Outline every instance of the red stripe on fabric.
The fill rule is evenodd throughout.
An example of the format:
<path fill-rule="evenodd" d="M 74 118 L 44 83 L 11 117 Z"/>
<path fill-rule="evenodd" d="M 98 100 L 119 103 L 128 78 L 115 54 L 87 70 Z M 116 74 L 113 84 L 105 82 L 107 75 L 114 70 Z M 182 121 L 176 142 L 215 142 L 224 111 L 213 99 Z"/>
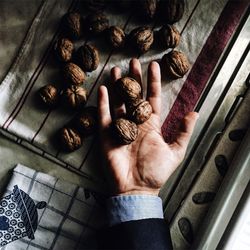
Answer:
<path fill-rule="evenodd" d="M 183 118 L 185 114 L 193 110 L 203 91 L 220 57 L 233 33 L 238 25 L 242 15 L 248 6 L 249 5 L 247 1 L 238 1 L 230 0 L 224 8 L 218 20 L 208 38 L 191 70 L 170 111 L 162 126 L 162 133 L 164 138 L 167 143 L 171 143 L 175 140 Z"/>

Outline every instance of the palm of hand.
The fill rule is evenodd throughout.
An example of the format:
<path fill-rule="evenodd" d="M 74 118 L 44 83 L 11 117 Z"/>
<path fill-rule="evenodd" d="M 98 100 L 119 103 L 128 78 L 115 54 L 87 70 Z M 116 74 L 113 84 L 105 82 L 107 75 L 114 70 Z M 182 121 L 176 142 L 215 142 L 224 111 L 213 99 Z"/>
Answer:
<path fill-rule="evenodd" d="M 181 161 L 183 157 L 180 152 L 172 148 L 172 147 L 165 143 L 162 137 L 160 129 L 159 117 L 153 113 L 149 120 L 143 124 L 139 126 L 139 131 L 138 138 L 132 144 L 118 147 L 111 137 L 108 137 L 104 146 L 107 157 L 108 165 L 113 166 L 117 166 L 117 168 L 111 168 L 111 173 L 113 177 L 114 183 L 116 193 L 128 194 L 139 193 L 158 194 L 160 188 L 178 165 Z"/>

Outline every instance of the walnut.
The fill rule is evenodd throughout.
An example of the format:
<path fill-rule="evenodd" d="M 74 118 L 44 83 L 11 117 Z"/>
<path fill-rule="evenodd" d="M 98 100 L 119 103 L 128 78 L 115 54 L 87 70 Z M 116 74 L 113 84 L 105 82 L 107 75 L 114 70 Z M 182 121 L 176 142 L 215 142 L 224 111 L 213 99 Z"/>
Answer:
<path fill-rule="evenodd" d="M 146 26 L 144 27 L 139 27 L 131 31 L 130 35 L 130 39 L 131 45 L 137 49 L 139 53 L 144 53 L 148 51 L 153 43 L 154 40 L 152 28 Z"/>
<path fill-rule="evenodd" d="M 61 146 L 63 150 L 68 151 L 70 152 L 75 150 L 81 147 L 82 143 L 82 139 L 80 135 L 75 129 L 67 127 L 65 127 L 59 131 L 59 140 L 60 146 Z"/>
<path fill-rule="evenodd" d="M 151 19 L 155 16 L 157 5 L 157 0 L 140 0 L 138 3 L 138 10 L 141 15 L 149 19 Z"/>
<path fill-rule="evenodd" d="M 160 15 L 162 20 L 167 23 L 170 24 L 172 24 L 179 21 L 182 17 L 184 12 L 185 7 L 185 3 L 184 0 L 161 0 L 159 4 Z"/>
<path fill-rule="evenodd" d="M 80 67 L 73 63 L 67 63 L 64 68 L 63 70 L 63 74 L 65 79 L 69 84 L 78 85 L 82 84 L 85 80 L 86 76 L 85 74 Z"/>
<path fill-rule="evenodd" d="M 90 14 L 86 19 L 87 30 L 94 34 L 98 34 L 102 32 L 108 28 L 109 26 L 109 21 L 105 14 L 104 14 L 101 12 L 95 12 L 97 13 Z"/>
<path fill-rule="evenodd" d="M 164 55 L 162 58 L 161 63 L 162 69 L 166 72 L 167 76 L 168 77 L 174 79 L 183 77 L 187 72 L 189 69 L 190 65 L 185 55 L 181 52 L 173 50 L 169 53 Z"/>
<path fill-rule="evenodd" d="M 76 128 L 79 132 L 85 136 L 91 135 L 92 134 L 96 132 L 98 125 L 98 119 L 97 108 L 92 106 L 90 106 L 85 108 L 73 119 L 73 123 Z"/>
<path fill-rule="evenodd" d="M 66 38 L 60 38 L 56 43 L 54 48 L 55 50 L 55 52 L 60 61 L 65 62 L 67 62 L 71 60 L 72 56 L 72 54 L 74 47 L 73 42 Z"/>
<path fill-rule="evenodd" d="M 115 121 L 113 125 L 114 129 L 115 136 L 116 136 L 120 143 L 126 145 L 131 143 L 136 140 L 138 134 L 138 130 L 137 125 L 133 122 L 129 120 L 122 118 L 120 118 Z"/>
<path fill-rule="evenodd" d="M 148 101 L 146 101 L 142 99 L 139 99 L 134 102 L 129 104 L 127 107 L 127 111 L 130 118 L 133 121 L 137 124 L 141 124 L 148 120 L 150 117 L 152 113 L 152 108 Z"/>
<path fill-rule="evenodd" d="M 85 4 L 90 11 L 97 11 L 102 9 L 107 5 L 107 1 L 103 0 L 85 0 Z"/>
<path fill-rule="evenodd" d="M 87 91 L 83 88 L 79 86 L 73 85 L 72 85 L 64 91 L 63 96 L 63 97 L 65 104 L 71 108 L 76 109 L 83 107 L 86 103 L 87 99 Z"/>
<path fill-rule="evenodd" d="M 38 90 L 38 95 L 43 104 L 44 104 L 48 107 L 55 107 L 58 102 L 59 98 L 59 94 L 57 89 L 54 85 L 50 84 L 49 84 L 44 86 Z"/>
<path fill-rule="evenodd" d="M 123 47 L 125 42 L 125 38 L 126 36 L 124 32 L 120 27 L 116 26 L 112 26 L 108 29 L 107 36 L 108 40 L 110 44 L 111 44 L 113 48 L 118 48 Z"/>
<path fill-rule="evenodd" d="M 99 64 L 99 53 L 97 49 L 93 46 L 89 44 L 87 44 L 85 45 L 80 47 L 77 52 L 76 57 L 77 62 L 80 67 L 85 71 L 90 72 L 96 70 Z"/>
<path fill-rule="evenodd" d="M 79 13 L 75 12 L 71 12 L 64 15 L 63 20 L 63 32 L 68 36 L 71 38 L 75 39 L 80 37 L 81 33 L 81 17 Z"/>
<path fill-rule="evenodd" d="M 134 79 L 129 77 L 124 77 L 117 80 L 114 85 L 115 90 L 122 98 L 125 102 L 131 102 L 141 96 L 141 87 L 139 83 Z"/>
<path fill-rule="evenodd" d="M 169 25 L 164 25 L 159 31 L 159 38 L 161 43 L 164 47 L 165 49 L 172 48 L 176 48 L 174 47 L 178 46 L 180 39 L 180 34 L 177 29 L 173 26 Z"/>

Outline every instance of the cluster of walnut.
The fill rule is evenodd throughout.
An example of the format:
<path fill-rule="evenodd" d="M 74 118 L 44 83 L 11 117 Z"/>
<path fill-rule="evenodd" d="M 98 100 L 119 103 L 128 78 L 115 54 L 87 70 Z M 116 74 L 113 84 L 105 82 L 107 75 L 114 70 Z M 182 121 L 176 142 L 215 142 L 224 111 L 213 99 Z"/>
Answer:
<path fill-rule="evenodd" d="M 92 134 L 96 131 L 97 125 L 97 109 L 94 107 L 85 107 L 87 100 L 87 90 L 82 85 L 86 80 L 86 72 L 91 72 L 97 69 L 99 62 L 99 52 L 95 47 L 89 44 L 85 44 L 81 46 L 74 52 L 74 41 L 81 36 L 82 17 L 77 12 L 72 12 L 66 14 L 63 18 L 62 23 L 63 28 L 61 36 L 56 42 L 54 47 L 54 51 L 62 69 L 62 73 L 64 84 L 60 84 L 60 88 L 53 84 L 48 84 L 39 89 L 38 92 L 39 99 L 46 107 L 53 108 L 57 107 L 60 102 L 60 106 L 68 108 L 73 111 L 77 111 L 77 115 L 59 131 L 57 136 L 59 143 L 58 142 L 59 147 L 65 151 L 73 151 L 79 148 L 82 144 L 84 137 Z M 95 29 L 100 29 L 100 27 L 96 27 Z"/>
<path fill-rule="evenodd" d="M 81 46 L 76 51 L 74 42 L 82 37 L 82 35 L 87 33 L 98 38 L 99 34 L 105 35 L 108 42 L 113 49 L 119 49 L 128 46 L 135 49 L 140 54 L 145 53 L 151 49 L 156 40 L 164 49 L 174 49 L 180 43 L 180 34 L 173 24 L 182 18 L 184 11 L 184 0 L 140 0 L 136 1 L 130 0 L 85 0 L 85 6 L 90 10 L 90 14 L 84 18 L 77 12 L 70 12 L 64 15 L 62 21 L 62 31 L 59 38 L 55 43 L 54 50 L 57 58 L 62 68 L 62 75 L 65 83 L 59 87 L 53 84 L 48 84 L 38 90 L 39 98 L 46 107 L 54 108 L 60 102 L 65 106 L 81 113 L 77 115 L 78 119 L 83 114 L 91 125 L 95 119 L 96 125 L 96 113 L 92 108 L 84 110 L 88 95 L 87 90 L 82 86 L 86 80 L 86 72 L 91 72 L 97 69 L 99 64 L 99 51 L 92 45 L 87 43 Z M 152 112 L 152 108 L 148 102 L 140 98 L 141 92 L 141 87 L 134 79 L 126 77 L 118 80 L 116 84 L 117 91 L 126 104 L 127 108 L 128 120 L 123 119 L 119 119 L 114 123 L 117 132 L 123 143 L 127 144 L 135 140 L 137 133 L 137 125 L 146 121 L 150 116 Z M 108 5 L 112 6 L 120 11 L 131 8 L 136 8 L 136 12 L 141 18 L 155 21 L 159 18 L 164 24 L 160 30 L 155 32 L 150 26 L 145 26 L 137 27 L 128 34 L 120 27 L 116 26 L 110 26 L 109 19 L 104 13 L 104 8 Z M 161 60 L 161 66 L 163 71 L 171 78 L 181 78 L 189 69 L 189 63 L 185 55 L 181 52 L 173 50 L 169 53 L 164 55 Z M 82 136 L 90 133 L 85 129 L 80 128 L 79 123 L 75 118 L 59 132 L 61 144 L 66 151 L 72 151 L 80 147 L 82 143 Z M 88 131 L 95 131 L 91 129 Z"/>
<path fill-rule="evenodd" d="M 152 113 L 152 108 L 148 101 L 141 99 L 141 87 L 139 83 L 135 79 L 128 77 L 124 77 L 117 80 L 114 85 L 115 91 L 120 97 L 124 102 L 126 106 L 126 110 L 127 114 L 125 118 L 120 118 L 114 121 L 113 125 L 113 129 L 116 136 L 121 144 L 129 144 L 135 140 L 136 140 L 138 133 L 138 129 L 137 125 L 139 125 L 147 121 L 150 117 Z"/>
<path fill-rule="evenodd" d="M 70 152 L 79 149 L 82 145 L 84 138 L 95 133 L 97 129 L 98 125 L 98 123 L 97 108 L 95 107 L 90 106 L 84 108 L 66 125 L 60 130 L 58 134 L 58 138 L 60 143 L 60 147 L 65 151 Z"/>
<path fill-rule="evenodd" d="M 139 0 L 135 1 L 131 0 L 122 0 L 118 1 L 112 0 L 86 0 L 86 6 L 95 13 L 91 15 L 91 17 L 86 18 L 86 23 L 90 30 L 98 30 L 97 34 L 101 31 L 105 31 L 107 39 L 113 48 L 122 48 L 127 44 L 130 48 L 134 48 L 138 53 L 143 54 L 150 50 L 155 43 L 160 45 L 163 49 L 173 49 L 179 45 L 181 35 L 173 24 L 179 21 L 184 14 L 185 4 L 184 0 Z M 152 21 L 164 23 L 161 29 L 155 32 L 154 33 L 150 26 L 137 27 L 128 34 L 120 27 L 114 26 L 108 27 L 108 20 L 102 12 L 107 5 L 113 6 L 120 11 L 126 10 L 130 8 L 136 10 L 137 16 L 146 21 Z M 189 63 L 184 53 L 174 50 L 162 57 L 161 63 L 162 71 L 166 73 L 167 77 L 172 79 L 181 78 L 186 74 L 190 67 Z M 93 22 L 96 25 L 88 25 Z M 93 27 L 102 27 L 98 29 Z"/>

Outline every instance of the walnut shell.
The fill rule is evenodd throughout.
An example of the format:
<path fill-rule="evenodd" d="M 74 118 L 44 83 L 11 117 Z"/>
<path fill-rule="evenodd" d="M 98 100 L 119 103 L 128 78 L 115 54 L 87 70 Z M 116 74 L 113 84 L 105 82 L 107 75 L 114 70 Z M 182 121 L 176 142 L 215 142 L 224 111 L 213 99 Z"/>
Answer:
<path fill-rule="evenodd" d="M 140 53 L 144 53 L 148 51 L 153 43 L 154 39 L 154 37 L 153 32 L 151 28 L 146 26 L 147 27 L 139 27 L 131 31 L 130 36 L 131 47 L 132 46 L 134 46 Z"/>
<path fill-rule="evenodd" d="M 108 29 L 107 36 L 108 40 L 112 47 L 115 48 L 119 48 L 124 46 L 126 36 L 124 32 L 120 27 L 116 26 L 112 26 Z"/>
<path fill-rule="evenodd" d="M 80 67 L 73 63 L 67 63 L 64 68 L 63 70 L 63 74 L 65 79 L 69 84 L 78 85 L 82 84 L 85 80 L 86 76 L 85 74 Z"/>
<path fill-rule="evenodd" d="M 81 147 L 82 143 L 82 139 L 80 135 L 75 129 L 66 127 L 59 131 L 59 140 L 60 146 L 61 146 L 63 150 L 68 151 L 70 152 L 75 150 Z"/>
<path fill-rule="evenodd" d="M 114 122 L 114 132 L 116 136 L 120 143 L 126 145 L 131 143 L 136 140 L 138 134 L 138 130 L 137 125 L 133 122 L 129 120 L 122 118 L 118 119 Z"/>
<path fill-rule="evenodd" d="M 84 108 L 73 120 L 74 125 L 79 132 L 85 136 L 91 135 L 91 134 L 95 133 L 98 127 L 98 119 L 97 108 L 92 106 Z"/>
<path fill-rule="evenodd" d="M 92 14 L 91 14 L 88 16 L 87 17 L 85 21 L 86 21 L 87 29 L 90 32 L 94 34 L 98 34 L 102 32 L 108 28 L 109 26 L 109 21 L 105 14 L 104 14 L 101 12 L 97 12 Z"/>
<path fill-rule="evenodd" d="M 141 95 L 141 87 L 139 83 L 134 79 L 129 77 L 124 77 L 117 80 L 114 85 L 115 90 L 122 98 L 125 102 L 131 102 L 136 99 Z"/>
<path fill-rule="evenodd" d="M 162 20 L 167 23 L 170 24 L 172 24 L 179 21 L 182 17 L 184 13 L 185 8 L 185 4 L 184 0 L 161 0 L 159 4 L 160 15 Z"/>
<path fill-rule="evenodd" d="M 38 95 L 43 104 L 44 104 L 48 107 L 55 107 L 58 102 L 59 98 L 59 94 L 57 89 L 54 85 L 50 84 L 44 86 L 38 90 Z"/>
<path fill-rule="evenodd" d="M 152 113 L 152 108 L 149 102 L 142 99 L 138 99 L 133 103 L 127 106 L 127 111 L 131 120 L 135 122 L 137 124 L 141 124 L 148 120 L 150 117 Z"/>
<path fill-rule="evenodd" d="M 63 32 L 65 32 L 65 35 L 70 37 L 71 38 L 75 39 L 80 37 L 81 35 L 81 16 L 79 13 L 75 12 L 71 12 L 64 15 L 63 20 Z"/>
<path fill-rule="evenodd" d="M 72 85 L 64 91 L 63 96 L 64 101 L 66 105 L 74 109 L 77 109 L 84 106 L 86 104 L 87 98 L 87 91 L 83 88 L 79 86 L 73 85 Z"/>
<path fill-rule="evenodd" d="M 174 79 L 183 77 L 186 74 L 190 67 L 190 65 L 187 58 L 186 57 L 182 52 L 174 50 L 167 54 L 166 54 L 162 57 L 161 64 L 161 65 L 164 71 L 166 71 L 167 76 L 170 78 Z"/>
<path fill-rule="evenodd" d="M 140 0 L 138 3 L 138 10 L 140 14 L 144 17 L 148 19 L 152 19 L 155 15 L 157 7 L 157 0 Z"/>
<path fill-rule="evenodd" d="M 160 41 L 164 48 L 166 49 L 170 48 L 174 48 L 179 45 L 180 39 L 180 34 L 178 30 L 173 26 L 169 25 L 164 25 L 159 31 L 159 35 Z"/>
<path fill-rule="evenodd" d="M 74 47 L 73 42 L 66 38 L 60 38 L 56 43 L 54 48 L 55 50 L 55 52 L 60 61 L 65 62 L 67 62 L 71 60 Z"/>
<path fill-rule="evenodd" d="M 76 57 L 77 62 L 80 67 L 85 71 L 90 72 L 96 70 L 99 64 L 99 53 L 97 49 L 93 46 L 89 44 L 87 44 L 85 45 L 80 47 L 77 52 Z"/>

